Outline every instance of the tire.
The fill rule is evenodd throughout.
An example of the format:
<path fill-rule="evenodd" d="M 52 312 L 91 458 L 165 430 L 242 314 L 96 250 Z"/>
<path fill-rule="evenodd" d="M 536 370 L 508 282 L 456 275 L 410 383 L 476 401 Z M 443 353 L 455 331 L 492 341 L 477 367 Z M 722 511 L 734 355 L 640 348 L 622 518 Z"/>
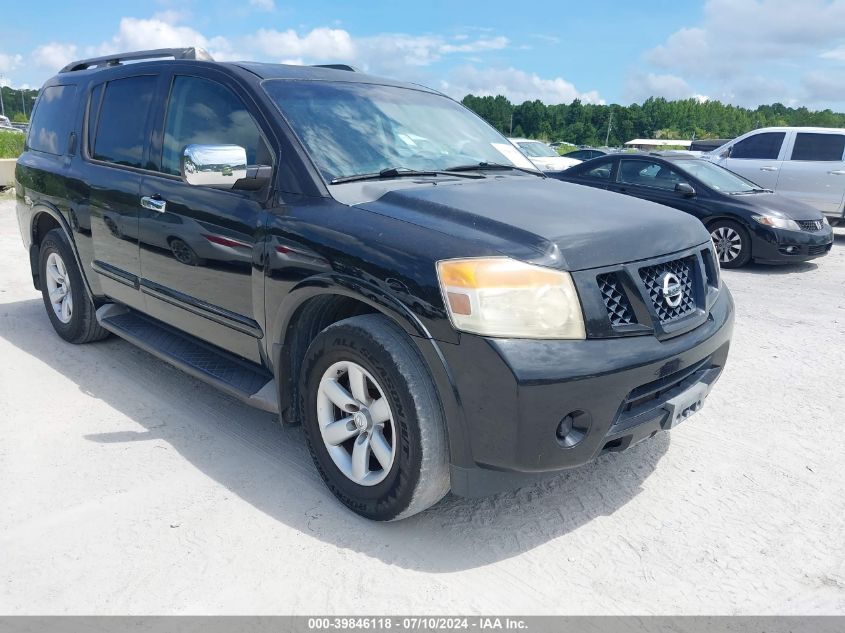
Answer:
<path fill-rule="evenodd" d="M 720 267 L 726 269 L 732 269 L 742 267 L 750 261 L 752 255 L 751 240 L 748 231 L 740 224 L 731 220 L 718 220 L 708 225 L 708 229 L 715 244 Z M 738 245 L 739 251 L 735 250 Z"/>
<path fill-rule="evenodd" d="M 422 511 L 439 501 L 450 489 L 449 460 L 445 421 L 433 382 L 421 358 L 402 329 L 382 315 L 369 314 L 345 319 L 326 328 L 312 342 L 305 355 L 300 376 L 299 411 L 311 455 L 322 478 L 333 494 L 350 509 L 368 519 L 383 521 L 402 519 Z M 354 400 L 361 408 L 349 403 L 345 411 L 328 398 L 330 383 L 345 385 L 345 398 L 355 393 L 351 380 L 355 368 L 364 374 L 364 395 Z M 339 444 L 329 443 L 324 417 L 332 419 L 353 415 L 340 433 L 350 433 L 350 438 Z M 363 470 L 359 469 L 357 480 L 354 459 L 359 443 L 368 447 Z M 383 444 L 377 441 L 379 434 L 393 452 L 388 460 Z M 386 413 L 390 416 L 379 431 L 377 422 Z M 365 418 L 363 428 L 359 417 Z M 390 406 L 385 413 L 384 403 Z"/>
<path fill-rule="evenodd" d="M 96 319 L 96 309 L 87 292 L 72 250 L 63 231 L 59 229 L 53 229 L 47 233 L 40 245 L 39 268 L 41 291 L 48 317 L 53 327 L 59 336 L 70 343 L 81 344 L 100 340 L 109 336 L 109 332 L 101 327 Z M 51 291 L 64 298 L 59 303 L 60 308 L 54 308 Z"/>

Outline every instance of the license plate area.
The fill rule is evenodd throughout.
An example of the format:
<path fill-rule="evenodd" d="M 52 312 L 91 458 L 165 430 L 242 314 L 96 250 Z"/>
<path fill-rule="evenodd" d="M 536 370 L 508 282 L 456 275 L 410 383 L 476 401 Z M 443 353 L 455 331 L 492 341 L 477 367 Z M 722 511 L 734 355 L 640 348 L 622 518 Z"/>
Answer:
<path fill-rule="evenodd" d="M 669 415 L 664 423 L 664 428 L 668 430 L 673 428 L 694 414 L 701 410 L 704 405 L 704 401 L 709 392 L 709 384 L 702 382 L 698 382 L 683 392 L 665 402 L 664 408 L 668 411 Z"/>

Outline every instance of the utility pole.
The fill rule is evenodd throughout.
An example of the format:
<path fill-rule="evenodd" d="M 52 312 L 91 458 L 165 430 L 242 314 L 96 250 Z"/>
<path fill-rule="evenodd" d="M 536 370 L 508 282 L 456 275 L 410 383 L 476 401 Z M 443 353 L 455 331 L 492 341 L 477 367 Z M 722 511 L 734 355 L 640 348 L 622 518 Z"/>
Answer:
<path fill-rule="evenodd" d="M 27 118 L 25 102 L 24 95 L 24 90 L 22 87 L 20 90 L 23 113 L 25 119 Z"/>
<path fill-rule="evenodd" d="M 510 118 L 510 127 L 509 136 L 513 136 L 513 114 L 511 111 Z"/>
<path fill-rule="evenodd" d="M 2 88 L 4 84 L 4 75 L 0 73 L 0 115 L 6 116 L 5 115 L 5 111 L 2 96 Z"/>
<path fill-rule="evenodd" d="M 609 135 L 611 131 L 612 125 L 612 124 L 613 113 L 611 109 L 608 125 L 605 143 L 605 147 L 607 147 L 609 143 Z"/>

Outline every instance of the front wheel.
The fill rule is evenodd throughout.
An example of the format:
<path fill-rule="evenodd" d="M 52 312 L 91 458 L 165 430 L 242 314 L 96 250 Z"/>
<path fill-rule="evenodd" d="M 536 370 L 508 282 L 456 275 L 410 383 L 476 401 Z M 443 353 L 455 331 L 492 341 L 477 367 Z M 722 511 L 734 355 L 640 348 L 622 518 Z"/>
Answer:
<path fill-rule="evenodd" d="M 413 344 L 399 327 L 381 315 L 363 315 L 341 321 L 323 330 L 308 347 L 301 372 L 300 413 L 311 454 L 323 480 L 335 496 L 350 509 L 367 518 L 382 521 L 405 518 L 428 508 L 443 497 L 450 488 L 448 451 L 445 425 L 438 397 L 429 374 Z"/>
<path fill-rule="evenodd" d="M 740 224 L 731 220 L 718 220 L 708 226 L 715 247 L 718 259 L 721 267 L 727 269 L 738 268 L 745 265 L 751 258 L 751 246 L 749 234 Z"/>

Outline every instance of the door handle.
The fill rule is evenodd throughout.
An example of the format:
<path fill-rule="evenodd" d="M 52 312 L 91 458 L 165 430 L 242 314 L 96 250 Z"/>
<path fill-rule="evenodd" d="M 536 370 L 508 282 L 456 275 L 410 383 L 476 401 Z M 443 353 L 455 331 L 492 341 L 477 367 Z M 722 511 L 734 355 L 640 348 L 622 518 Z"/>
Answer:
<path fill-rule="evenodd" d="M 834 171 L 829 171 L 828 174 L 835 175 L 845 175 L 845 170 L 832 170 Z"/>
<path fill-rule="evenodd" d="M 141 197 L 140 202 L 141 206 L 159 213 L 164 213 L 166 210 L 166 201 L 162 200 L 158 194 L 151 196 L 145 196 Z"/>
<path fill-rule="evenodd" d="M 764 166 L 759 169 L 762 171 L 772 172 L 778 170 L 778 168 L 773 166 Z"/>

